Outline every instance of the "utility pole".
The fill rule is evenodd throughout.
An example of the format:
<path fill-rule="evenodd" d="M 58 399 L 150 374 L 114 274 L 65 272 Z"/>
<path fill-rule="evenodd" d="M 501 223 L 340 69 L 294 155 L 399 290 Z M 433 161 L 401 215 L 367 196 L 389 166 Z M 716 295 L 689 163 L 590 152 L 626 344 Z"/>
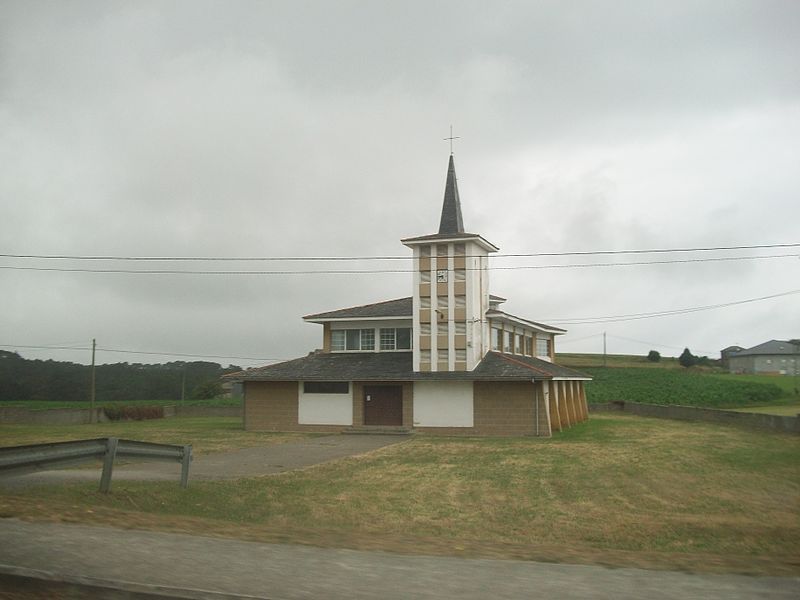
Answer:
<path fill-rule="evenodd" d="M 607 351 L 606 336 L 606 332 L 603 332 L 603 367 L 607 367 Z"/>
<path fill-rule="evenodd" d="M 96 389 L 95 363 L 96 345 L 96 339 L 93 338 L 92 343 L 91 375 L 90 409 L 90 423 L 95 423 L 95 411 Z"/>

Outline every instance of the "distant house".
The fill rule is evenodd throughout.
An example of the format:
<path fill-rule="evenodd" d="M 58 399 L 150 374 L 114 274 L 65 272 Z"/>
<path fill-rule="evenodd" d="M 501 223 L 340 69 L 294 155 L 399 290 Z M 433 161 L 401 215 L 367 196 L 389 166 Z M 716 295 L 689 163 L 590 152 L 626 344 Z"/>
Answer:
<path fill-rule="evenodd" d="M 300 358 L 227 376 L 244 384 L 244 421 L 247 430 L 330 431 L 392 427 L 449 434 L 546 436 L 589 417 L 584 384 L 590 377 L 554 363 L 554 340 L 566 330 L 510 314 L 500 308 L 506 298 L 489 294 L 489 255 L 499 249 L 480 235 L 464 231 L 453 158 L 451 154 L 438 233 L 400 240 L 412 251 L 413 270 L 412 296 L 308 315 L 304 321 L 322 325 L 322 349 Z"/>
<path fill-rule="evenodd" d="M 728 355 L 729 371 L 733 373 L 762 374 L 779 375 L 796 375 L 800 370 L 800 345 L 794 341 L 771 340 L 750 348 L 731 353 Z"/>
<path fill-rule="evenodd" d="M 732 354 L 745 350 L 746 349 L 740 346 L 734 345 L 726 348 L 720 351 L 721 357 L 721 364 L 723 368 L 729 368 L 729 359 Z"/>

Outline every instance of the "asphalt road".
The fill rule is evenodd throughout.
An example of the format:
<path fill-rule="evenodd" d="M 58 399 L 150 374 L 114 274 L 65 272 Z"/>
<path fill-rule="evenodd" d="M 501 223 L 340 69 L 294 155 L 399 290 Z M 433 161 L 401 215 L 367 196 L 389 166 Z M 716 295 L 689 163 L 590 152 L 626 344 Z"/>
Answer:
<path fill-rule="evenodd" d="M 192 480 L 217 480 L 273 474 L 301 468 L 368 452 L 410 439 L 406 436 L 394 435 L 336 435 L 309 438 L 287 443 L 195 456 L 190 469 L 190 486 Z M 63 481 L 89 480 L 99 482 L 101 470 L 99 466 L 88 468 L 39 471 L 22 475 L 0 476 L 0 489 L 43 483 L 55 483 Z M 123 480 L 159 480 L 180 481 L 180 463 L 158 462 L 137 462 L 133 464 L 114 466 L 112 481 Z"/>
<path fill-rule="evenodd" d="M 333 600 L 379 598 L 384 600 L 457 598 L 461 600 L 526 598 L 593 599 L 657 599 L 710 600 L 795 599 L 800 597 L 800 578 L 755 577 L 734 575 L 709 575 L 502 560 L 397 555 L 386 553 L 259 543 L 179 534 L 139 531 L 69 524 L 28 523 L 12 519 L 0 520 L 0 574 L 41 570 L 45 576 L 111 586 L 117 589 L 201 598 L 243 597 L 285 600 L 320 598 Z"/>

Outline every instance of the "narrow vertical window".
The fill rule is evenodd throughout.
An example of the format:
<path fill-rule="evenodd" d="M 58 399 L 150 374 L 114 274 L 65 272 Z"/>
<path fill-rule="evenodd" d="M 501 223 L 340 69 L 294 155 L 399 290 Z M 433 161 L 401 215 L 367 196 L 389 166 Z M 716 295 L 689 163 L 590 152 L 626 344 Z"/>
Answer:
<path fill-rule="evenodd" d="M 345 350 L 345 330 L 332 330 L 331 333 L 331 351 L 341 351 Z"/>
<path fill-rule="evenodd" d="M 360 337 L 361 337 L 361 350 L 375 350 L 375 334 L 374 329 L 362 329 Z"/>
<path fill-rule="evenodd" d="M 493 327 L 491 331 L 492 331 L 491 340 L 491 344 L 492 350 L 500 352 L 502 348 L 501 339 L 502 341 L 502 330 L 498 328 Z"/>
<path fill-rule="evenodd" d="M 380 350 L 395 350 L 395 328 L 385 328 L 380 330 Z"/>

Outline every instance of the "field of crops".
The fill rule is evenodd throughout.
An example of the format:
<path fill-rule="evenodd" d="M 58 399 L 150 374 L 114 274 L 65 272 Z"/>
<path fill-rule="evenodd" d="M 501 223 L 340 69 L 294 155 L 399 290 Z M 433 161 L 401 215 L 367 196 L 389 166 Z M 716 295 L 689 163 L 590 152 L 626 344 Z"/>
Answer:
<path fill-rule="evenodd" d="M 587 398 L 590 403 L 602 403 L 620 400 L 624 401 L 668 405 L 701 406 L 715 408 L 731 408 L 779 402 L 785 397 L 784 391 L 774 384 L 727 379 L 689 370 L 650 369 L 645 368 L 582 368 L 595 379 L 587 384 Z"/>

